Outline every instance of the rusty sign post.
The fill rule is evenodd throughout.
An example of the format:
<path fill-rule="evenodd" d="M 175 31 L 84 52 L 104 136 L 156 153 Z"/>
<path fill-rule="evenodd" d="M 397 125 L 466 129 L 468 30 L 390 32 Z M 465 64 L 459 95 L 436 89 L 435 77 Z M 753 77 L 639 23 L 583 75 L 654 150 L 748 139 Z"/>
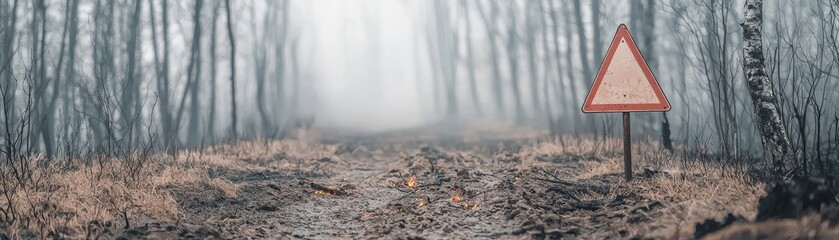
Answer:
<path fill-rule="evenodd" d="M 582 106 L 582 111 L 586 113 L 621 112 L 623 116 L 624 160 L 625 177 L 628 182 L 632 177 L 630 119 L 630 112 L 665 112 L 670 110 L 670 105 L 659 85 L 632 38 L 626 25 L 620 24 L 603 61 L 592 86 Z"/>
<path fill-rule="evenodd" d="M 625 178 L 628 182 L 632 178 L 631 143 L 630 119 L 630 112 L 623 112 L 623 130 L 624 152 L 624 166 Z"/>

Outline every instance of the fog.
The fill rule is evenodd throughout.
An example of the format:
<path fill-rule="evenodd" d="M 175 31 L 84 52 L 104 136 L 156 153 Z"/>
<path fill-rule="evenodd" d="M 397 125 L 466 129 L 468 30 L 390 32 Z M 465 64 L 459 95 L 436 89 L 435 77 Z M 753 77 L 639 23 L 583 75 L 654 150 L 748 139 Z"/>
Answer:
<path fill-rule="evenodd" d="M 0 0 L 2 39 L 4 118 L 5 137 L 27 149 L 49 155 L 72 152 L 69 146 L 96 152 L 110 149 L 134 148 L 143 142 L 159 148 L 189 147 L 240 138 L 281 138 L 292 129 L 303 127 L 371 132 L 378 132 L 455 123 L 462 126 L 480 122 L 500 122 L 546 130 L 546 134 L 619 136 L 619 114 L 584 114 L 579 111 L 617 26 L 625 22 L 673 107 L 668 113 L 633 113 L 633 136 L 687 145 L 701 144 L 729 156 L 746 156 L 761 152 L 761 139 L 743 65 L 744 37 L 742 27 L 744 7 L 742 1 L 641 1 L 621 2 L 566 0 L 524 1 L 399 1 L 391 0 L 235 1 L 213 0 L 179 1 L 149 0 L 102 1 L 94 0 Z M 777 94 L 780 118 L 794 144 L 821 156 L 837 133 L 837 62 L 835 1 L 797 3 L 775 0 L 764 3 L 763 46 L 767 76 Z"/>
<path fill-rule="evenodd" d="M 306 15 L 302 21 L 301 32 L 303 41 L 311 44 L 307 50 L 311 50 L 310 67 L 314 84 L 313 91 L 317 97 L 315 105 L 320 125 L 356 128 L 367 130 L 383 130 L 416 126 L 435 119 L 431 117 L 424 100 L 418 74 L 422 73 L 416 66 L 423 65 L 417 59 L 415 48 L 418 38 L 423 37 L 416 31 L 418 13 L 412 12 L 407 2 L 393 1 L 351 1 L 331 0 L 300 2 L 300 12 Z"/>
<path fill-rule="evenodd" d="M 0 239 L 63 238 L 175 239 L 180 238 L 468 238 L 607 238 L 696 238 L 744 233 L 830 236 L 835 227 L 839 165 L 839 0 L 100 0 L 0 0 L 0 196 Z"/>

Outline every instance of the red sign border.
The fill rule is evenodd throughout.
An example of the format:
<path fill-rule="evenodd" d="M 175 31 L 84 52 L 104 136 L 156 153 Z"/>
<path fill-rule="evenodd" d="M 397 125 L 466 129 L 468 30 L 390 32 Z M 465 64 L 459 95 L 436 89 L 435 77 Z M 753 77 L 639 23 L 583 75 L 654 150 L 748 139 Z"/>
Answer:
<path fill-rule="evenodd" d="M 634 40 L 625 24 L 620 24 L 611 43 L 608 51 L 602 63 L 591 89 L 587 94 L 585 102 L 582 108 L 582 112 L 587 113 L 610 112 L 665 112 L 669 111 L 671 107 L 668 100 L 664 94 L 654 75 L 650 70 L 645 60 L 637 47 Z M 598 104 L 596 105 L 592 104 L 593 99 L 593 95 L 598 89 L 609 66 L 618 46 L 619 39 L 627 39 L 627 44 L 636 59 L 645 75 L 658 99 L 661 103 L 649 104 Z"/>

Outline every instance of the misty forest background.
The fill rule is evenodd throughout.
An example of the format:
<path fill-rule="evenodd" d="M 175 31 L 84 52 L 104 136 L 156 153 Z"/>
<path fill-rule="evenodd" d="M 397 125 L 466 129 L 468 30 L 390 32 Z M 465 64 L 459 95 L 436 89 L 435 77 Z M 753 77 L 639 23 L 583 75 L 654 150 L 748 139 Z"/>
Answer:
<path fill-rule="evenodd" d="M 470 122 L 474 120 L 494 120 L 548 128 L 551 134 L 578 134 L 602 137 L 618 136 L 621 126 L 618 114 L 583 115 L 579 110 L 617 25 L 625 22 L 673 107 L 669 113 L 633 113 L 633 137 L 657 139 L 667 149 L 706 148 L 715 160 L 748 163 L 762 156 L 761 141 L 744 72 L 743 1 L 687 0 L 580 1 L 576 0 L 482 1 L 477 0 L 379 1 L 200 0 L 188 1 L 146 0 L 0 0 L 0 90 L 2 102 L 1 153 L 5 162 L 40 152 L 48 159 L 99 154 L 124 155 L 134 151 L 169 151 L 203 146 L 222 141 L 251 138 L 281 138 L 288 129 L 312 125 L 350 129 L 385 130 L 444 122 Z M 766 0 L 763 7 L 763 50 L 766 72 L 777 97 L 776 104 L 791 144 L 800 154 L 793 165 L 803 173 L 823 174 L 836 171 L 839 145 L 839 0 L 796 1 Z"/>

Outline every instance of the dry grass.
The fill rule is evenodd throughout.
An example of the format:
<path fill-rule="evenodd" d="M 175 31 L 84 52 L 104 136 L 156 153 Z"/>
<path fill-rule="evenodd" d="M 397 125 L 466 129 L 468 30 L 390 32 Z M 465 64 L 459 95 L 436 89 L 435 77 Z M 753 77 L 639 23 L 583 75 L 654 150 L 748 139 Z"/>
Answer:
<path fill-rule="evenodd" d="M 651 178 L 636 178 L 627 183 L 622 177 L 615 177 L 608 198 L 634 193 L 649 199 L 657 200 L 665 203 L 660 215 L 650 217 L 654 220 L 641 226 L 626 224 L 631 236 L 638 232 L 643 232 L 650 237 L 686 239 L 691 237 L 696 223 L 708 218 L 721 218 L 728 213 L 740 214 L 752 220 L 756 216 L 756 201 L 764 194 L 764 184 L 752 180 L 745 175 L 745 166 L 718 164 L 690 156 L 702 156 L 683 149 L 672 152 L 661 149 L 656 141 L 648 140 L 633 142 L 633 172 L 637 174 L 648 168 L 660 171 Z M 567 180 L 583 181 L 601 176 L 623 176 L 623 154 L 612 150 L 623 151 L 622 139 L 611 139 L 601 140 L 591 137 L 574 138 L 562 137 L 525 148 L 518 154 L 522 160 L 522 168 L 551 166 L 551 164 L 538 160 L 538 156 L 568 156 L 592 159 L 594 161 L 581 161 L 583 168 L 575 169 L 575 178 Z"/>
<path fill-rule="evenodd" d="M 59 169 L 58 164 L 45 167 L 36 167 L 43 160 L 41 156 L 34 156 L 27 160 L 32 170 L 31 178 L 25 181 L 26 187 L 21 187 L 13 176 L 13 169 L 6 165 L 0 167 L 3 183 L 0 187 L 0 211 L 0 231 L 12 238 L 42 238 L 50 236 L 83 237 L 95 228 L 101 228 L 109 223 L 118 228 L 125 227 L 125 221 L 143 217 L 160 220 L 176 220 L 183 216 L 171 191 L 198 192 L 210 189 L 227 198 L 236 198 L 239 186 L 223 178 L 208 174 L 214 169 L 223 169 L 227 171 L 272 171 L 299 170 L 299 160 L 313 160 L 325 158 L 340 159 L 332 155 L 336 147 L 317 143 L 318 133 L 314 131 L 304 132 L 295 132 L 295 140 L 255 140 L 212 146 L 202 151 L 192 150 L 179 151 L 174 157 L 162 154 L 145 157 L 137 155 L 121 159 L 111 158 L 97 158 L 85 161 L 75 160 Z"/>
<path fill-rule="evenodd" d="M 12 225 L 2 226 L 7 235 L 12 238 L 41 238 L 52 235 L 67 236 L 84 236 L 95 227 L 109 223 L 124 226 L 126 220 L 142 216 L 164 220 L 178 219 L 180 213 L 176 202 L 168 190 L 194 188 L 213 189 L 228 197 L 232 198 L 236 196 L 236 186 L 226 180 L 209 178 L 206 170 L 191 168 L 164 155 L 155 155 L 145 160 L 144 166 L 132 174 L 132 164 L 127 164 L 140 156 L 133 156 L 126 159 L 98 158 L 93 160 L 90 164 L 75 163 L 69 170 L 59 170 L 56 165 L 43 168 L 35 168 L 32 173 L 32 177 L 23 188 L 9 175 L 5 175 L 2 192 L 5 197 L 0 203 L 0 207 L 6 211 L 6 222 Z M 30 159 L 33 166 L 42 159 L 36 157 Z M 1 170 L 7 173 L 11 171 L 7 165 Z"/>
<path fill-rule="evenodd" d="M 60 170 L 54 167 L 38 168 L 33 173 L 32 183 L 24 188 L 12 186 L 13 179 L 6 173 L 2 192 L 11 201 L 0 201 L 0 208 L 9 210 L 9 203 L 13 204 L 14 215 L 19 216 L 12 226 L 0 226 L 11 237 L 46 236 L 53 232 L 65 236 L 84 236 L 91 222 L 111 222 L 122 227 L 125 218 L 147 217 L 162 220 L 178 219 L 183 215 L 170 191 L 198 191 L 211 189 L 228 198 L 237 198 L 238 185 L 207 173 L 218 169 L 247 172 L 260 171 L 288 172 L 301 169 L 301 161 L 307 167 L 317 166 L 324 159 L 330 159 L 324 165 L 346 164 L 334 153 L 340 146 L 320 144 L 317 133 L 297 133 L 296 138 L 288 140 L 253 140 L 213 146 L 201 151 L 180 151 L 175 158 L 163 155 L 152 155 L 138 171 L 132 174 L 132 162 L 125 159 L 96 159 L 88 164 L 76 164 L 69 170 Z M 764 184 L 745 178 L 743 167 L 711 163 L 697 157 L 703 154 L 682 149 L 671 153 L 662 149 L 652 140 L 634 142 L 634 172 L 639 173 L 646 167 L 661 171 L 652 178 L 639 178 L 627 183 L 620 178 L 623 171 L 622 144 L 620 139 L 601 139 L 589 136 L 579 138 L 566 136 L 523 146 L 521 150 L 502 157 L 515 158 L 520 161 L 497 161 L 490 164 L 509 164 L 523 171 L 537 167 L 560 168 L 571 173 L 569 181 L 587 181 L 609 175 L 614 181 L 607 198 L 623 195 L 633 194 L 665 203 L 650 222 L 619 225 L 630 230 L 630 236 L 637 233 L 660 238 L 689 238 L 693 232 L 694 224 L 706 218 L 719 218 L 730 212 L 754 219 L 757 199 L 763 195 Z M 478 158 L 467 153 L 457 153 L 463 165 L 475 166 L 480 165 Z M 560 162 L 545 161 L 545 156 L 558 158 Z M 33 166 L 40 159 L 32 157 Z M 605 196 L 590 196 L 597 199 Z M 10 169 L 0 169 L 7 173 Z"/>

